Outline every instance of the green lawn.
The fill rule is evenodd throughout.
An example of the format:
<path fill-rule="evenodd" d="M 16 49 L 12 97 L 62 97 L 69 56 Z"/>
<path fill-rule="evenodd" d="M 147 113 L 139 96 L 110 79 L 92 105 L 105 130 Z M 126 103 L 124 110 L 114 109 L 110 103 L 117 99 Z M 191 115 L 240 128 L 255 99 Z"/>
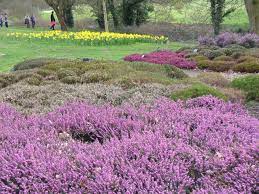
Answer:
<path fill-rule="evenodd" d="M 143 53 L 153 51 L 159 49 L 170 49 L 175 50 L 188 45 L 185 43 L 175 42 L 171 42 L 167 44 L 152 44 L 142 43 L 130 45 L 108 46 L 84 46 L 62 43 L 53 44 L 49 43 L 45 43 L 36 41 L 29 42 L 24 40 L 13 40 L 6 38 L 6 33 L 10 32 L 19 31 L 29 31 L 27 29 L 19 28 L 12 28 L 6 29 L 4 28 L 0 30 L 0 71 L 7 71 L 11 69 L 13 65 L 17 63 L 26 59 L 45 57 L 62 58 L 68 58 L 72 59 L 83 58 L 107 59 L 112 60 L 121 60 L 125 56 L 129 54 L 138 53 Z"/>

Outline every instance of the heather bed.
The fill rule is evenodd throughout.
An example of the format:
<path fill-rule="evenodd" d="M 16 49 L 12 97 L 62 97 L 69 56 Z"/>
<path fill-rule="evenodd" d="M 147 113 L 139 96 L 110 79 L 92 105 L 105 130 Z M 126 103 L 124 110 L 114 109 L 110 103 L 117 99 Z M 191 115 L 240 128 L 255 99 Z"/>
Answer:
<path fill-rule="evenodd" d="M 156 103 L 135 108 L 131 106 L 114 107 L 109 105 L 99 106 L 89 105 L 84 102 L 78 102 L 70 103 L 46 115 L 23 116 L 12 108 L 4 104 L 0 105 L 0 162 L 0 192 L 43 192 L 47 190 L 54 193 L 84 192 L 89 193 L 132 193 L 141 191 L 143 193 L 209 193 L 249 193 L 256 192 L 256 181 L 258 169 L 257 152 L 256 147 L 259 123 L 257 119 L 250 117 L 243 108 L 238 105 L 225 102 L 209 96 L 182 102 L 174 102 L 164 99 L 159 99 Z"/>

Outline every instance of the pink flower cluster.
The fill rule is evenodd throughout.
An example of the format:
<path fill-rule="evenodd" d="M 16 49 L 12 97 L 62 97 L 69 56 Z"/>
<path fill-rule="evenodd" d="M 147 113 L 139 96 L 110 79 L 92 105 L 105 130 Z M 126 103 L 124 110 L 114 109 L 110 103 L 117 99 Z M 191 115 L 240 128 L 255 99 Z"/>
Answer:
<path fill-rule="evenodd" d="M 135 61 L 152 63 L 156 64 L 169 65 L 175 66 L 182 69 L 192 69 L 196 68 L 196 64 L 194 61 L 190 61 L 185 58 L 185 53 L 178 53 L 170 51 L 156 51 L 158 52 L 154 52 L 146 54 L 135 54 L 127 56 L 123 59 L 126 61 L 134 62 Z"/>
<path fill-rule="evenodd" d="M 226 47 L 233 44 L 237 44 L 243 46 L 247 48 L 258 48 L 259 46 L 259 36 L 256 34 L 249 33 L 241 35 L 241 34 L 234 33 L 230 32 L 224 32 L 215 37 L 211 37 L 207 36 L 199 37 L 198 42 L 199 40 L 200 45 L 208 45 L 206 46 L 216 45 L 222 47 Z"/>
<path fill-rule="evenodd" d="M 125 105 L 121 107 L 103 106 L 95 106 L 80 102 L 70 103 L 46 115 L 23 116 L 10 107 L 4 104 L 0 105 L 0 193 L 138 193 L 255 193 L 258 173 L 258 156 L 257 141 L 259 125 L 259 121 L 249 116 L 243 108 L 238 105 L 225 102 L 210 96 L 198 98 L 187 102 L 175 102 L 165 99 L 160 99 L 156 103 L 136 108 Z"/>

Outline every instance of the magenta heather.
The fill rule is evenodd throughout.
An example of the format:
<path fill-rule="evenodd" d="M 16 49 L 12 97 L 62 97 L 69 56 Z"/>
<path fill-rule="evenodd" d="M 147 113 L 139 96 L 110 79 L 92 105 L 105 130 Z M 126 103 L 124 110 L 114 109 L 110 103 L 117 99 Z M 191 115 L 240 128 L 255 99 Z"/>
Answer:
<path fill-rule="evenodd" d="M 207 96 L 183 102 L 175 102 L 165 99 L 161 99 L 151 105 L 147 105 L 137 108 L 126 105 L 121 107 L 105 106 L 96 106 L 81 102 L 70 103 L 44 116 L 38 115 L 27 117 L 23 116 L 7 105 L 0 104 L 0 193 L 149 193 L 255 193 L 258 173 L 258 156 L 257 141 L 259 125 L 259 121 L 251 116 L 239 105 L 225 102 L 211 96 Z"/>
<path fill-rule="evenodd" d="M 156 64 L 169 65 L 175 66 L 179 68 L 186 69 L 192 69 L 196 68 L 196 64 L 194 61 L 190 61 L 185 58 L 185 54 L 183 53 L 178 53 L 170 51 L 157 51 L 155 52 L 154 52 L 146 54 L 135 54 L 127 56 L 123 59 L 126 61 L 134 62 L 135 61 L 152 63 Z"/>

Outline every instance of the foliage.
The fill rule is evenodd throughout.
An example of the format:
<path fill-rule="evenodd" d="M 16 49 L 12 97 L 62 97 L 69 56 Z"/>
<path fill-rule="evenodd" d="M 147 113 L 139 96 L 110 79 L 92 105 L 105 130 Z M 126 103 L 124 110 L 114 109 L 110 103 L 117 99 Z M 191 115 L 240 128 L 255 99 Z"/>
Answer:
<path fill-rule="evenodd" d="M 171 65 L 179 68 L 186 69 L 193 69 L 196 67 L 196 63 L 192 61 L 188 61 L 186 58 L 184 53 L 177 53 L 170 51 L 158 51 L 154 52 L 146 54 L 135 54 L 127 56 L 123 59 L 126 61 L 139 61 L 152 63 L 156 64 Z"/>
<path fill-rule="evenodd" d="M 258 165 L 256 143 L 258 132 L 259 121 L 249 116 L 244 109 L 235 104 L 227 103 L 212 97 L 202 97 L 185 103 L 160 100 L 153 105 L 136 108 L 130 107 L 94 106 L 79 102 L 68 104 L 47 115 L 23 116 L 5 104 L 0 104 L 0 126 L 1 130 L 0 165 L 0 193 L 13 193 L 19 191 L 28 193 L 36 191 L 41 193 L 47 191 L 53 193 L 67 193 L 71 192 L 86 193 L 135 193 L 141 191 L 148 193 L 180 193 L 184 192 L 205 193 L 211 192 L 216 193 L 251 193 L 256 192 L 257 175 L 256 166 Z"/>
<path fill-rule="evenodd" d="M 232 87 L 240 89 L 245 91 L 246 93 L 247 91 L 247 99 L 248 101 L 253 100 L 259 101 L 259 76 L 257 75 L 249 75 L 251 76 L 247 76 L 239 78 L 238 78 L 232 81 L 231 86 L 232 84 Z"/>
<path fill-rule="evenodd" d="M 185 100 L 199 97 L 203 96 L 210 95 L 220 98 L 225 99 L 226 101 L 227 97 L 226 96 L 216 89 L 203 84 L 196 84 L 190 87 L 176 92 L 172 94 L 171 98 L 175 100 L 182 99 L 180 100 Z"/>

